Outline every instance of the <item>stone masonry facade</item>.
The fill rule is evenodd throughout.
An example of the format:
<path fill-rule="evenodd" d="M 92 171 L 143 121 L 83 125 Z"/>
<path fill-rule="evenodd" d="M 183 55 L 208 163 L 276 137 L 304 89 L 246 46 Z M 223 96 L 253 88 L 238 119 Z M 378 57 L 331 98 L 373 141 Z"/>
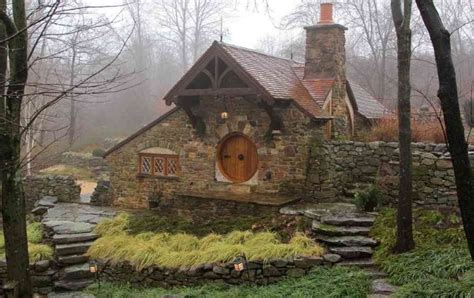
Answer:
<path fill-rule="evenodd" d="M 323 200 L 330 200 L 352 195 L 351 190 L 364 188 L 371 184 L 377 184 L 383 193 L 385 203 L 393 203 L 397 202 L 399 179 L 399 154 L 398 143 L 391 143 L 379 142 L 365 143 L 348 141 L 350 142 L 332 142 L 313 144 L 308 177 L 308 193 L 311 198 Z M 419 205 L 443 205 L 456 206 L 457 202 L 455 182 L 451 160 L 445 144 L 433 144 L 413 143 L 412 147 L 413 153 L 413 168 L 414 202 Z M 474 154 L 471 154 L 471 163 L 474 164 Z M 470 147 L 470 151 L 474 151 L 474 147 Z"/>
<path fill-rule="evenodd" d="M 283 130 L 277 134 L 269 134 L 270 119 L 265 110 L 258 105 L 256 100 L 238 97 L 226 100 L 226 106 L 231 107 L 227 121 L 221 120 L 220 115 L 224 108 L 222 103 L 211 97 L 202 97 L 200 105 L 194 108 L 194 112 L 201 117 L 206 125 L 206 133 L 200 137 L 190 123 L 189 118 L 183 110 L 179 109 L 149 129 L 145 131 L 106 157 L 107 162 L 111 168 L 110 181 L 114 194 L 114 204 L 134 208 L 149 208 L 149 198 L 158 196 L 169 200 L 176 193 L 205 192 L 219 190 L 224 186 L 244 187 L 254 193 L 278 193 L 289 184 L 304 186 L 306 179 L 309 141 L 316 137 L 322 138 L 323 127 L 308 118 L 297 108 L 290 104 L 273 108 L 283 121 Z M 236 185 L 220 180 L 216 163 L 217 145 L 226 135 L 236 132 L 246 135 L 255 143 L 258 153 L 258 169 L 255 179 Z M 165 148 L 174 151 L 178 155 L 181 169 L 178 177 L 156 177 L 142 178 L 138 176 L 138 157 L 140 151 L 155 147 Z"/>

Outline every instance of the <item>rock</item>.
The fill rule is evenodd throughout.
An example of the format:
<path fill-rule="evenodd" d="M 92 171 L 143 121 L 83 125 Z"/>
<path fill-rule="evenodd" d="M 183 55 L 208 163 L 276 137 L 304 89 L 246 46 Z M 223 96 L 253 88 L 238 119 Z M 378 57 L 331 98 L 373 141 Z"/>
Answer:
<path fill-rule="evenodd" d="M 322 257 L 312 256 L 310 257 L 298 257 L 294 259 L 294 263 L 296 267 L 303 268 L 311 268 L 311 267 L 320 265 L 323 263 L 323 259 Z"/>
<path fill-rule="evenodd" d="M 82 233 L 78 234 L 55 234 L 52 238 L 53 243 L 58 244 L 74 243 L 81 242 L 89 241 L 97 239 L 98 237 L 96 234 L 92 233 Z"/>
<path fill-rule="evenodd" d="M 306 273 L 307 272 L 303 269 L 299 268 L 290 268 L 289 270 L 288 268 L 287 274 L 290 278 L 291 277 L 295 278 L 304 276 Z"/>
<path fill-rule="evenodd" d="M 353 236 L 360 235 L 364 236 L 368 235 L 370 231 L 370 227 L 354 227 L 336 226 L 326 225 L 322 224 L 317 221 L 313 221 L 312 225 L 312 229 L 318 233 L 323 235 L 334 236 Z"/>
<path fill-rule="evenodd" d="M 50 208 L 54 207 L 57 202 L 58 202 L 58 198 L 56 197 L 50 196 L 46 196 L 44 197 L 38 201 L 35 205 L 38 206 Z"/>
<path fill-rule="evenodd" d="M 288 261 L 284 259 L 278 259 L 273 261 L 272 260 L 271 264 L 278 268 L 283 268 L 287 266 L 288 265 Z"/>
<path fill-rule="evenodd" d="M 44 261 L 39 261 L 34 264 L 34 270 L 37 272 L 44 272 L 48 270 L 50 266 L 50 261 L 48 260 L 42 260 Z"/>
<path fill-rule="evenodd" d="M 282 275 L 281 273 L 276 267 L 272 266 L 264 266 L 263 269 L 263 275 L 267 277 L 277 277 Z"/>
<path fill-rule="evenodd" d="M 336 254 L 325 254 L 324 256 L 323 254 L 323 259 L 328 262 L 332 263 L 336 263 L 340 261 L 343 258 L 340 255 Z"/>
<path fill-rule="evenodd" d="M 67 281 L 63 280 L 54 282 L 54 286 L 55 290 L 64 290 L 75 291 L 82 290 L 94 283 L 95 279 L 84 279 L 86 280 L 81 280 Z"/>
<path fill-rule="evenodd" d="M 87 294 L 80 292 L 69 292 L 67 293 L 52 293 L 48 295 L 48 298 L 95 298 L 95 296 L 91 294 Z"/>
<path fill-rule="evenodd" d="M 279 210 L 280 214 L 289 215 L 304 215 L 305 209 L 303 208 L 297 208 L 290 206 L 286 207 L 284 207 Z"/>
<path fill-rule="evenodd" d="M 327 210 L 317 209 L 308 209 L 304 212 L 304 216 L 305 216 L 311 219 L 315 219 L 320 220 L 321 217 L 328 214 L 328 212 Z"/>
<path fill-rule="evenodd" d="M 32 275 L 31 278 L 31 282 L 34 288 L 35 287 L 40 288 L 44 288 L 53 286 L 53 282 L 50 276 L 42 276 Z"/>
<path fill-rule="evenodd" d="M 375 265 L 374 261 L 370 258 L 366 259 L 350 260 L 345 260 L 340 262 L 336 264 L 337 266 L 350 267 L 369 268 L 371 268 L 375 266 Z"/>
<path fill-rule="evenodd" d="M 80 254 L 76 255 L 58 256 L 58 261 L 60 265 L 70 265 L 84 263 L 88 261 L 89 259 L 89 257 L 85 255 Z"/>
<path fill-rule="evenodd" d="M 215 265 L 213 268 L 213 272 L 220 275 L 226 275 L 230 273 L 230 269 L 229 269 L 225 267 Z"/>
<path fill-rule="evenodd" d="M 94 242 L 81 242 L 83 243 L 65 244 L 56 245 L 56 253 L 58 256 L 73 255 L 86 253 L 89 248 L 93 243 Z"/>
<path fill-rule="evenodd" d="M 329 248 L 329 251 L 335 254 L 337 254 L 341 256 L 346 259 L 365 258 L 371 257 L 373 255 L 374 251 L 369 247 L 361 247 L 356 246 L 352 247 L 333 247 Z"/>
<path fill-rule="evenodd" d="M 74 265 L 64 268 L 59 271 L 59 275 L 61 279 L 66 280 L 78 280 L 82 279 L 93 278 L 95 273 L 91 273 L 89 269 L 89 264 L 85 263 L 86 264 Z"/>
<path fill-rule="evenodd" d="M 41 216 L 47 212 L 49 208 L 44 206 L 39 206 L 35 208 L 31 211 L 33 215 L 40 216 Z"/>
<path fill-rule="evenodd" d="M 384 279 L 377 279 L 372 282 L 372 292 L 375 294 L 391 294 L 395 292 L 397 288 L 391 285 Z"/>
<path fill-rule="evenodd" d="M 57 234 L 69 234 L 90 233 L 94 229 L 94 225 L 87 223 L 82 222 L 60 221 L 47 221 L 42 224 L 51 229 Z"/>
<path fill-rule="evenodd" d="M 338 246 L 369 246 L 373 247 L 378 245 L 378 241 L 372 238 L 363 236 L 347 236 L 333 237 L 321 236 L 317 236 L 316 239 L 329 245 Z"/>
<path fill-rule="evenodd" d="M 323 224 L 339 226 L 362 226 L 366 227 L 368 226 L 372 226 L 375 220 L 375 218 L 373 217 L 361 216 L 325 216 L 320 219 Z"/>

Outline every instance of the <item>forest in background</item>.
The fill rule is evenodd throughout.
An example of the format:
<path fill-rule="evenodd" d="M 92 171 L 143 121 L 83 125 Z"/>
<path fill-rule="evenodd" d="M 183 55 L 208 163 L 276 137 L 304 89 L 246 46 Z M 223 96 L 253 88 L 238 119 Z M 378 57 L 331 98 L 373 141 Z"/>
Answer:
<path fill-rule="evenodd" d="M 150 122 L 171 108 L 160 99 L 210 45 L 222 35 L 225 43 L 233 35 L 224 25 L 236 18 L 245 10 L 256 11 L 272 19 L 276 33 L 262 38 L 255 46 L 256 50 L 281 57 L 304 61 L 305 36 L 303 27 L 317 23 L 321 0 L 297 0 L 294 11 L 281 18 L 274 18 L 272 8 L 272 0 L 175 0 L 127 0 L 111 6 L 97 6 L 94 1 L 65 0 L 52 12 L 50 7 L 58 1 L 48 0 L 42 2 L 30 1 L 28 6 L 30 29 L 30 46 L 36 47 L 32 54 L 31 73 L 27 88 L 28 96 L 24 103 L 24 122 L 37 117 L 28 133 L 24 137 L 26 152 L 39 153 L 50 147 L 48 157 L 67 150 L 77 150 L 92 144 L 101 144 L 105 138 L 123 138 Z M 349 28 L 346 34 L 347 68 L 349 79 L 361 86 L 391 109 L 396 109 L 396 36 L 391 17 L 389 1 L 375 0 L 348 0 L 336 3 L 335 20 Z M 452 33 L 453 58 L 456 67 L 461 101 L 469 101 L 472 97 L 474 74 L 474 26 L 473 22 L 474 4 L 469 0 L 439 0 L 437 4 L 447 27 Z M 412 104 L 416 114 L 420 109 L 431 115 L 438 112 L 436 68 L 428 34 L 416 10 L 413 21 Z M 55 14 L 46 26 L 43 21 L 51 13 Z M 60 100 L 52 102 L 59 92 L 66 93 Z"/>

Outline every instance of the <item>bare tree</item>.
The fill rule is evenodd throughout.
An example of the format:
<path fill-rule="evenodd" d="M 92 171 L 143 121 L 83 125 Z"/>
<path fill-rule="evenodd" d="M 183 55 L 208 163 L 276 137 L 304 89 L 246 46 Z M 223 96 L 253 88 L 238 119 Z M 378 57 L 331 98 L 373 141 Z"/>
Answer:
<path fill-rule="evenodd" d="M 400 175 L 399 192 L 397 216 L 397 238 L 394 251 L 400 253 L 409 251 L 414 248 L 412 221 L 412 193 L 413 189 L 412 180 L 412 163 L 411 140 L 411 112 L 410 97 L 411 93 L 410 72 L 412 47 L 411 36 L 411 30 L 412 0 L 404 0 L 402 9 L 402 0 L 392 0 L 391 3 L 392 14 L 397 34 L 398 58 L 398 108 L 399 130 L 400 166 Z"/>
<path fill-rule="evenodd" d="M 417 5 L 430 36 L 435 54 L 439 83 L 439 88 L 438 95 L 440 99 L 444 117 L 449 146 L 448 147 L 452 159 L 455 176 L 458 200 L 463 222 L 464 229 L 472 259 L 474 260 L 474 183 L 468 152 L 468 145 L 465 138 L 465 133 L 461 115 L 456 77 L 456 73 L 451 52 L 451 38 L 452 34 L 446 29 L 433 1 L 431 0 L 416 0 Z"/>

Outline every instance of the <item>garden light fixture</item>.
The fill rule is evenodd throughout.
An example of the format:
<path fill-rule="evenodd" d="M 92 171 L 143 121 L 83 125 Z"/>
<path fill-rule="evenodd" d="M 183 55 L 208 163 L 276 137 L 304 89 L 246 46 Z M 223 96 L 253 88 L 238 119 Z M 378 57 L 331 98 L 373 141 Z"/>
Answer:
<path fill-rule="evenodd" d="M 242 256 L 235 258 L 233 262 L 234 267 L 235 271 L 240 272 L 241 272 L 247 269 L 247 260 L 245 256 L 246 255 L 242 255 Z"/>

